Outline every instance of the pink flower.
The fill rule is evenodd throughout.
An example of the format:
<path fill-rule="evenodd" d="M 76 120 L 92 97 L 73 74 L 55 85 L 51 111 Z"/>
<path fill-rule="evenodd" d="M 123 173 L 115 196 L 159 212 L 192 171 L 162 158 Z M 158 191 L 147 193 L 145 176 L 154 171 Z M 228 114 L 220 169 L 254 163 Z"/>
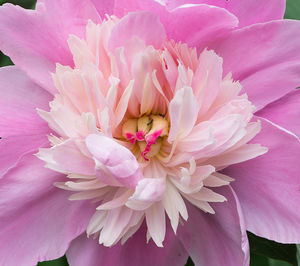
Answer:
<path fill-rule="evenodd" d="M 145 0 L 109 1 L 39 0 L 36 11 L 27 11 L 11 5 L 0 7 L 0 48 L 13 59 L 16 66 L 1 68 L 0 129 L 1 140 L 0 173 L 0 265 L 34 265 L 39 261 L 54 259 L 66 253 L 70 265 L 184 265 L 189 255 L 197 265 L 249 265 L 249 250 L 246 230 L 281 243 L 300 243 L 299 185 L 300 181 L 298 157 L 300 152 L 299 91 L 294 90 L 300 83 L 300 22 L 279 20 L 283 16 L 285 1 L 244 1 L 176 1 L 164 2 Z"/>

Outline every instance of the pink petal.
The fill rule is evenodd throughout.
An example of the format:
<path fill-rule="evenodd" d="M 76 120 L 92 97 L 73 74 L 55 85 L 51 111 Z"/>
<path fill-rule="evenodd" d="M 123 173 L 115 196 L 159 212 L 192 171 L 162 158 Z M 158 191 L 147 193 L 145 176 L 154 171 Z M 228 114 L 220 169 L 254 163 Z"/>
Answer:
<path fill-rule="evenodd" d="M 242 208 L 245 215 L 246 228 L 257 235 L 283 243 L 300 243 L 300 226 L 299 222 L 300 216 L 299 210 L 300 198 L 299 187 L 300 189 L 300 172 L 299 157 L 300 143 L 298 138 L 273 125 L 266 120 L 262 120 L 262 130 L 252 141 L 262 144 L 270 150 L 264 155 L 243 163 L 225 169 L 224 172 L 236 180 L 232 184 L 241 202 Z"/>
<path fill-rule="evenodd" d="M 86 238 L 84 234 L 73 241 L 67 253 L 68 262 L 73 266 L 92 266 L 97 265 L 116 266 L 141 265 L 145 266 L 162 265 L 182 266 L 187 262 L 188 255 L 182 245 L 177 239 L 170 227 L 167 228 L 166 234 L 166 238 L 164 242 L 164 248 L 160 248 L 155 245 L 153 241 L 146 243 L 146 229 L 145 225 L 142 225 L 138 232 L 123 245 L 119 243 L 115 246 L 108 248 L 98 244 L 96 240 Z"/>
<path fill-rule="evenodd" d="M 129 12 L 146 10 L 157 15 L 165 28 L 168 39 L 173 39 L 177 41 L 187 42 L 190 46 L 198 46 L 200 41 L 202 44 L 202 49 L 210 41 L 218 37 L 224 36 L 232 29 L 238 25 L 238 19 L 232 14 L 225 9 L 213 6 L 203 5 L 186 6 L 173 10 L 172 9 L 168 10 L 161 1 L 141 0 L 140 1 L 134 0 L 115 0 L 115 9 L 114 13 L 120 16 L 127 14 Z M 155 29 L 155 26 L 150 26 L 149 29 Z"/>
<path fill-rule="evenodd" d="M 159 15 L 161 21 L 165 21 L 161 19 L 165 17 L 166 17 L 167 11 L 165 7 L 162 3 L 158 1 L 148 0 L 114 0 L 115 4 L 113 13 L 119 17 L 121 17 L 125 15 L 130 12 L 146 10 L 156 14 Z"/>
<path fill-rule="evenodd" d="M 251 100 L 259 110 L 267 104 L 280 98 L 299 85 L 300 62 L 299 64 L 300 55 L 299 51 L 300 47 L 300 21 L 293 21 L 285 20 L 283 21 L 275 21 L 264 24 L 255 25 L 247 28 L 238 30 L 232 33 L 231 36 L 213 45 L 213 49 L 223 58 L 223 66 L 224 74 L 232 72 L 234 80 L 240 80 L 243 87 L 242 92 L 246 92 Z M 285 41 L 290 39 L 290 42 Z"/>
<path fill-rule="evenodd" d="M 123 46 L 135 36 L 139 38 L 144 41 L 146 45 L 152 45 L 156 48 L 160 48 L 162 44 L 166 37 L 164 28 L 156 15 L 152 13 L 146 12 L 139 12 L 131 13 L 122 18 L 116 26 L 112 30 L 108 45 L 110 49 L 114 49 Z"/>
<path fill-rule="evenodd" d="M 217 6 L 226 9 L 233 14 L 239 19 L 239 27 L 245 27 L 245 26 L 261 22 L 266 22 L 271 20 L 282 19 L 285 11 L 285 6 L 286 2 L 283 0 L 247 0 L 231 0 L 227 1 L 213 0 L 168 0 L 167 5 L 170 9 L 180 5 L 193 3 L 198 4 L 202 3 Z"/>
<path fill-rule="evenodd" d="M 134 188 L 142 177 L 142 174 L 140 170 L 139 165 L 135 157 L 128 149 L 114 141 L 113 139 L 103 136 L 94 134 L 90 134 L 86 139 L 86 144 L 88 149 L 91 153 L 100 163 L 104 165 L 105 169 L 114 177 L 116 181 L 126 186 Z"/>
<path fill-rule="evenodd" d="M 300 107 L 299 109 L 300 103 L 300 91 L 298 90 L 288 94 L 276 101 L 268 105 L 260 111 L 255 114 L 262 117 L 263 117 L 289 130 L 295 134 L 300 138 Z"/>
<path fill-rule="evenodd" d="M 50 132 L 47 124 L 37 115 L 36 108 L 49 109 L 48 104 L 52 97 L 51 95 L 32 82 L 24 73 L 12 65 L 12 67 L 0 68 L 0 82 L 1 86 L 0 109 L 0 137 L 3 139 L 0 139 L 0 176 L 11 166 L 16 163 L 19 157 L 23 154 L 30 151 L 33 152 L 37 151 L 37 148 L 47 142 L 46 134 Z"/>
<path fill-rule="evenodd" d="M 37 4 L 37 10 L 26 10 L 10 4 L 6 4 L 0 7 L 0 44 L 1 50 L 12 58 L 13 62 L 25 72 L 38 84 L 42 86 L 52 93 L 56 92 L 49 72 L 55 72 L 55 63 L 59 63 L 69 65 L 73 64 L 72 57 L 68 48 L 67 39 L 72 32 L 78 36 L 83 36 L 88 19 L 92 19 L 99 22 L 98 14 L 93 5 L 87 1 L 73 0 L 60 0 L 56 1 L 48 0 L 44 0 Z"/>
<path fill-rule="evenodd" d="M 228 34 L 230 31 L 238 25 L 238 19 L 226 10 L 222 8 L 206 5 L 188 5 L 186 6 L 182 6 L 170 11 L 167 23 L 163 25 L 165 26 L 168 39 L 173 39 L 176 41 L 180 41 L 187 44 L 192 47 L 197 47 L 201 50 L 211 41 Z M 201 44 L 201 47 L 198 45 Z"/>
<path fill-rule="evenodd" d="M 100 0 L 102 1 L 96 0 L 91 0 L 91 1 L 96 8 L 98 12 L 101 16 L 104 19 L 106 14 L 111 15 L 113 14 L 114 4 L 115 4 L 115 0 Z"/>
<path fill-rule="evenodd" d="M 227 198 L 228 202 L 217 203 L 213 205 L 216 214 L 211 214 L 205 213 L 191 205 L 187 203 L 189 217 L 184 226 L 178 228 L 178 236 L 181 241 L 195 263 L 197 265 L 206 265 L 223 266 L 225 261 L 227 265 L 249 265 L 249 250 L 246 232 L 242 214 L 238 200 L 232 189 L 228 186 L 214 190 Z"/>
<path fill-rule="evenodd" d="M 38 261 L 49 260 L 57 258 L 64 254 L 70 242 L 85 230 L 94 208 L 92 204 L 80 202 L 71 202 L 67 199 L 70 194 L 53 186 L 53 182 L 61 180 L 62 176 L 43 167 L 43 163 L 33 155 L 26 155 L 20 161 L 17 166 L 10 170 L 0 181 L 0 191 L 1 195 L 0 202 L 0 239 L 0 265 L 36 265 Z"/>

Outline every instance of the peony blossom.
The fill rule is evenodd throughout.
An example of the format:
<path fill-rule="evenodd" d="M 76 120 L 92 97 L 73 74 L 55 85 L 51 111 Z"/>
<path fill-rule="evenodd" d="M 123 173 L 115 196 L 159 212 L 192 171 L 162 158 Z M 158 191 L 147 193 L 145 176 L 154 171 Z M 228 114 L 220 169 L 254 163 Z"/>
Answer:
<path fill-rule="evenodd" d="M 70 266 L 91 265 L 184 265 L 190 255 L 196 265 L 249 265 L 249 248 L 246 230 L 263 237 L 283 243 L 300 243 L 299 177 L 300 131 L 299 115 L 300 93 L 295 89 L 300 83 L 300 21 L 282 20 L 285 4 L 283 0 L 246 1 L 182 0 L 162 1 L 140 0 L 122 1 L 38 0 L 36 10 L 27 10 L 8 4 L 0 7 L 0 49 L 12 58 L 16 66 L 1 68 L 0 73 L 1 96 L 0 103 L 0 174 L 0 265 L 35 265 L 39 261 L 54 259 L 66 254 Z"/>

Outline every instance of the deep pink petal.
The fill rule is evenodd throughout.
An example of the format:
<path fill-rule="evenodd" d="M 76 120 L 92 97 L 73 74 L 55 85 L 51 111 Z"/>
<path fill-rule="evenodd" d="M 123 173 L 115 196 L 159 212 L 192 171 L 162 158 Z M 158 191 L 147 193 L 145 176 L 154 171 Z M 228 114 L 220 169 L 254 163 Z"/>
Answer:
<path fill-rule="evenodd" d="M 146 266 L 164 266 L 168 265 L 177 266 L 182 266 L 187 262 L 188 255 L 180 242 L 176 237 L 170 227 L 168 227 L 164 243 L 164 247 L 162 248 L 157 247 L 151 239 L 147 245 L 146 240 L 146 229 L 144 225 L 142 225 L 138 232 L 123 245 L 119 244 L 113 247 L 108 248 L 98 244 L 97 240 L 87 239 L 85 233 L 72 242 L 67 254 L 68 262 L 73 266 L 83 266 L 81 265 L 90 266 L 98 265 L 115 266 L 115 265 L 122 266 L 129 266 L 127 265 L 137 266 L 141 265 Z"/>
<path fill-rule="evenodd" d="M 112 49 L 123 46 L 130 40 L 134 37 L 137 37 L 144 41 L 146 45 L 152 45 L 156 48 L 160 48 L 162 44 L 166 37 L 164 28 L 156 15 L 152 13 L 146 12 L 137 12 L 131 13 L 122 18 L 114 28 L 113 28 L 109 42 L 109 48 Z"/>
<path fill-rule="evenodd" d="M 70 34 L 75 34 L 78 36 L 83 36 L 88 19 L 99 21 L 98 14 L 94 6 L 87 1 L 75 0 L 60 0 L 56 1 L 48 0 L 44 0 L 37 3 L 37 10 L 26 10 L 10 4 L 6 4 L 0 7 L 0 47 L 2 51 L 10 57 L 16 65 L 30 76 L 35 82 L 54 94 L 56 91 L 52 81 L 50 73 L 55 71 L 55 63 L 59 63 L 67 65 L 73 65 L 72 57 L 67 44 L 67 40 Z"/>
<path fill-rule="evenodd" d="M 32 82 L 24 73 L 14 66 L 2 68 L 0 70 L 0 82 L 1 86 L 0 109 L 0 176 L 11 166 L 16 163 L 19 157 L 23 154 L 29 151 L 35 152 L 38 147 L 47 142 L 46 134 L 50 132 L 47 123 L 39 117 L 36 111 L 36 108 L 49 109 L 49 102 L 52 98 L 52 95 L 51 95 Z"/>
<path fill-rule="evenodd" d="M 0 265 L 36 265 L 38 261 L 49 260 L 57 258 L 64 254 L 70 242 L 84 231 L 91 216 L 94 207 L 91 203 L 77 202 L 72 202 L 68 200 L 70 193 L 57 188 L 53 186 L 53 182 L 61 180 L 62 176 L 43 167 L 43 162 L 29 153 L 23 157 L 15 168 L 11 169 L 0 181 L 0 240 Z"/>
<path fill-rule="evenodd" d="M 300 148 L 300 143 L 298 138 L 273 125 L 266 120 L 262 120 L 262 130 L 253 140 L 253 142 L 266 146 L 269 150 L 266 154 L 256 158 L 240 164 L 232 166 L 224 170 L 226 174 L 235 179 L 232 184 L 239 198 L 245 216 L 246 228 L 257 235 L 283 243 L 300 243 L 300 214 L 299 210 L 300 202 L 300 194 L 299 190 L 300 186 L 300 166 L 299 162 Z"/>
<path fill-rule="evenodd" d="M 227 1 L 213 0 L 168 0 L 167 3 L 168 8 L 173 8 L 180 5 L 193 3 L 198 4 L 202 3 L 216 6 L 221 7 L 226 9 L 233 14 L 238 17 L 239 21 L 239 27 L 243 27 L 249 25 L 262 22 L 266 22 L 271 20 L 282 19 L 285 11 L 286 0 L 232 0 Z"/>
<path fill-rule="evenodd" d="M 293 21 L 285 20 L 283 21 L 275 21 L 263 24 L 258 24 L 247 28 L 234 31 L 231 36 L 214 44 L 213 49 L 224 59 L 223 64 L 224 75 L 232 71 L 234 80 L 239 80 L 243 86 L 243 92 L 247 93 L 250 99 L 256 106 L 259 110 L 267 104 L 280 98 L 298 86 L 299 86 L 300 60 L 300 21 Z"/>
<path fill-rule="evenodd" d="M 223 266 L 225 261 L 227 265 L 239 265 L 244 266 L 249 265 L 249 248 L 243 217 L 238 200 L 232 189 L 228 186 L 216 190 L 227 198 L 228 202 L 217 203 L 213 205 L 216 214 L 209 214 L 204 212 L 189 204 L 187 205 L 188 209 L 189 217 L 186 223 L 182 226 L 178 228 L 178 236 L 181 241 L 195 263 L 197 265 L 206 265 Z"/>
<path fill-rule="evenodd" d="M 288 94 L 276 101 L 268 105 L 260 111 L 255 114 L 258 116 L 263 117 L 289 130 L 295 134 L 300 138 L 300 91 L 298 90 L 292 92 Z"/>

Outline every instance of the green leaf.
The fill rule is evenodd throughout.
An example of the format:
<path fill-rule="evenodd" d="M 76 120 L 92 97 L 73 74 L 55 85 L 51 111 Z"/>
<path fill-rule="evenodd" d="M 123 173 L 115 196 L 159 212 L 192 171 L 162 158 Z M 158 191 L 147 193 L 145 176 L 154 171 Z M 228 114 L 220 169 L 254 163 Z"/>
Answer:
<path fill-rule="evenodd" d="M 296 266 L 298 265 L 297 260 L 297 246 L 294 244 L 283 244 L 279 243 L 259 237 L 249 232 L 248 231 L 248 236 L 250 247 L 251 253 L 256 255 L 260 255 L 268 257 L 272 259 L 285 261 L 285 262 L 290 263 L 286 265 L 291 265 Z M 271 260 L 270 260 L 269 265 L 276 265 L 278 264 L 273 264 L 276 263 Z M 258 264 L 252 264 L 255 265 L 260 265 Z M 283 265 L 283 261 L 282 264 L 280 265 Z"/>
<path fill-rule="evenodd" d="M 55 260 L 50 261 L 40 262 L 36 265 L 38 266 L 69 266 L 68 262 L 67 261 L 66 256 L 64 256 L 60 258 Z"/>
<path fill-rule="evenodd" d="M 10 58 L 5 55 L 0 51 L 0 67 L 9 65 L 13 65 L 13 63 L 10 59 Z"/>
<path fill-rule="evenodd" d="M 191 258 L 189 256 L 187 263 L 186 262 L 185 266 L 194 266 L 195 265 Z"/>
<path fill-rule="evenodd" d="M 295 19 L 300 20 L 300 0 L 287 0 L 286 10 L 284 18 L 285 17 L 287 19 Z"/>

